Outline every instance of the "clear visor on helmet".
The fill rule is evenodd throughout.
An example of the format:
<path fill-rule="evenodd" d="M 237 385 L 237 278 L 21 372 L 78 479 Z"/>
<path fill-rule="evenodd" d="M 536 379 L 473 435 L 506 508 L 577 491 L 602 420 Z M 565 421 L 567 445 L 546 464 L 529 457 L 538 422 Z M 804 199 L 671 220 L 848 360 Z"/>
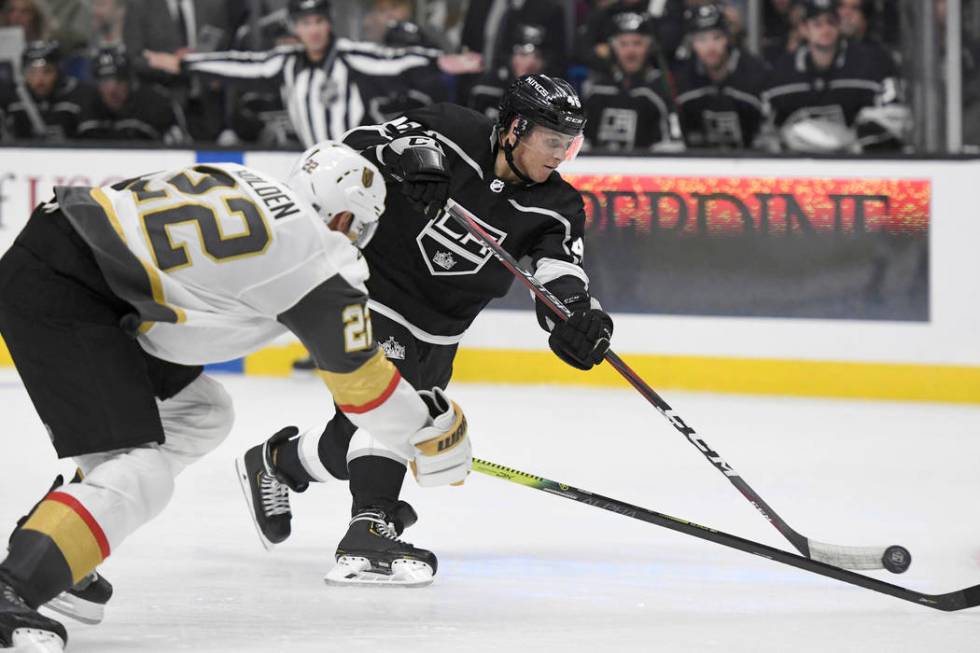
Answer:
<path fill-rule="evenodd" d="M 520 141 L 528 147 L 562 162 L 574 160 L 581 149 L 584 139 L 583 134 L 573 135 L 567 134 L 539 125 L 534 125 Z"/>
<path fill-rule="evenodd" d="M 364 249 L 373 237 L 378 227 L 378 221 L 374 221 L 365 223 L 355 217 L 348 231 L 347 236 L 358 249 Z"/>

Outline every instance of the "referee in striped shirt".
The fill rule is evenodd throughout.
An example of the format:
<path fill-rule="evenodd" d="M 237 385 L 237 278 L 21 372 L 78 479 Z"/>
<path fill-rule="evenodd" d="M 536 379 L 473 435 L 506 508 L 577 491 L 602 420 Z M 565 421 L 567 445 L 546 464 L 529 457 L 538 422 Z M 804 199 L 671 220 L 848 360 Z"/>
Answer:
<path fill-rule="evenodd" d="M 224 52 L 176 54 L 148 51 L 143 53 L 151 67 L 174 74 L 187 73 L 241 85 L 263 88 L 278 85 L 292 123 L 305 148 L 327 139 L 339 140 L 349 129 L 362 125 L 366 118 L 366 107 L 371 99 L 363 94 L 378 85 L 376 78 L 394 78 L 413 68 L 436 65 L 445 73 L 454 74 L 477 72 L 483 65 L 479 54 L 447 55 L 438 50 L 422 48 L 391 49 L 368 43 L 333 37 L 329 0 L 289 0 L 289 17 L 299 44 L 282 46 L 266 52 L 229 51 Z"/>

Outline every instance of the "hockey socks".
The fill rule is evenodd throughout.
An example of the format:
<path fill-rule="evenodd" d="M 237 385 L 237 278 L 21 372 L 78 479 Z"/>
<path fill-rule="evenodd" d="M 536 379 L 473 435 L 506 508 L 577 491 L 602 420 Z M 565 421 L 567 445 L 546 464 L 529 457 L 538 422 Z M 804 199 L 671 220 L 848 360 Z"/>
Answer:
<path fill-rule="evenodd" d="M 35 509 L 28 520 L 11 537 L 8 556 L 0 566 L 0 576 L 8 581 L 32 608 L 40 606 L 85 578 L 110 554 L 110 547 L 102 529 L 89 512 L 76 498 L 66 493 L 56 491 L 50 493 Z"/>
<path fill-rule="evenodd" d="M 350 490 L 353 497 L 352 515 L 368 507 L 379 507 L 390 513 L 398 502 L 407 466 L 402 463 L 380 456 L 363 456 L 351 460 L 348 464 L 350 475 Z"/>

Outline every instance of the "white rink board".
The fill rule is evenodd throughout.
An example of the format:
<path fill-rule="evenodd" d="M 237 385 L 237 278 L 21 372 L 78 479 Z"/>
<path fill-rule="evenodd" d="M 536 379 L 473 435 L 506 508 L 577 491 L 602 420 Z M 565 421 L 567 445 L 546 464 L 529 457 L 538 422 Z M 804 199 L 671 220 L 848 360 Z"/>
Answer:
<path fill-rule="evenodd" d="M 929 179 L 933 185 L 930 230 L 930 323 L 795 319 L 617 315 L 614 306 L 608 306 L 616 319 L 616 350 L 626 353 L 649 354 L 979 366 L 980 362 L 980 259 L 976 252 L 980 242 L 980 221 L 972 192 L 980 176 L 980 161 L 897 161 L 753 159 L 611 158 L 583 157 L 567 165 L 566 172 L 582 174 L 656 174 L 721 176 L 868 177 Z M 0 251 L 6 248 L 30 212 L 30 197 L 46 198 L 55 180 L 72 180 L 76 183 L 101 183 L 152 170 L 188 164 L 195 160 L 195 152 L 120 150 L 0 149 L 0 226 Z M 542 350 L 547 344 L 531 318 L 521 312 L 489 311 L 478 319 L 464 343 L 465 347 Z M 284 177 L 296 155 L 292 153 L 255 152 L 245 154 L 245 164 Z"/>

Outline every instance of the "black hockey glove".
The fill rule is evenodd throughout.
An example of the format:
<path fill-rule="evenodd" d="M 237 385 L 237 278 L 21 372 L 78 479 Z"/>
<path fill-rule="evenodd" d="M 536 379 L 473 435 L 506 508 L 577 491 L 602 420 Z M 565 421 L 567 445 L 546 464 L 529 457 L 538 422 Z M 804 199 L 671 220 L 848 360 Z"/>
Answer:
<path fill-rule="evenodd" d="M 558 357 L 569 365 L 582 370 L 588 370 L 603 360 L 604 355 L 609 348 L 613 327 L 613 322 L 609 315 L 602 310 L 593 308 L 574 312 L 567 320 L 557 323 L 552 330 L 548 345 Z"/>
<path fill-rule="evenodd" d="M 450 175 L 444 153 L 438 148 L 428 144 L 420 144 L 405 148 L 398 157 L 396 165 L 397 174 L 403 179 L 401 190 L 409 200 L 413 207 L 432 218 L 439 209 L 444 207 L 449 197 Z"/>

